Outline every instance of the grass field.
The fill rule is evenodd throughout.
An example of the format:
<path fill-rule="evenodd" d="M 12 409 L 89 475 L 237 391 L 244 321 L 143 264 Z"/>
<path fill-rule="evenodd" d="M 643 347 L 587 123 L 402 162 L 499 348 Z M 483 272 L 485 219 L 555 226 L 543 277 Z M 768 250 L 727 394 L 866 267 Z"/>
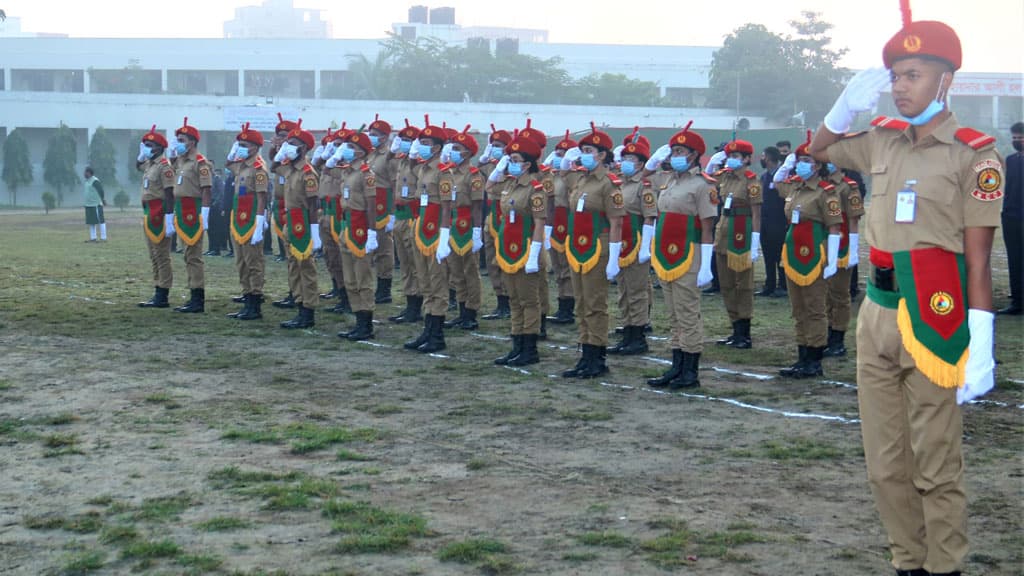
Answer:
<path fill-rule="evenodd" d="M 265 320 L 245 323 L 224 318 L 239 287 L 231 260 L 207 257 L 207 314 L 191 315 L 135 307 L 153 293 L 138 211 L 110 212 L 110 242 L 89 245 L 80 209 L 49 214 L 3 211 L 0 220 L 0 574 L 424 574 L 626 574 L 889 575 L 886 543 L 866 481 L 856 401 L 853 326 L 847 339 L 850 359 L 828 360 L 821 381 L 787 381 L 773 375 L 794 358 L 788 301 L 757 298 L 751 351 L 727 350 L 712 343 L 728 331 L 720 296 L 704 297 L 706 341 L 700 390 L 687 394 L 656 393 L 641 383 L 664 369 L 668 326 L 660 291 L 655 291 L 652 351 L 646 357 L 609 358 L 611 373 L 600 381 L 568 381 L 553 375 L 575 363 L 575 328 L 550 327 L 540 363 L 526 370 L 498 369 L 490 361 L 507 350 L 507 322 L 483 322 L 478 332 L 447 331 L 448 351 L 428 357 L 401 349 L 421 328 L 380 322 L 403 305 L 397 289 L 395 304 L 378 308 L 374 342 L 342 342 L 334 334 L 355 319 L 318 312 L 316 329 L 291 333 L 276 326 L 294 314 L 265 306 Z M 965 409 L 965 444 L 972 544 L 966 574 L 1024 574 L 1024 542 L 1021 445 L 1024 408 L 1023 320 L 997 320 L 998 390 Z M 1005 255 L 999 240 L 993 260 L 998 306 L 1006 303 Z M 278 298 L 286 291 L 285 265 L 268 261 L 267 293 Z M 172 306 L 187 297 L 182 257 L 175 254 Z M 487 287 L 484 309 L 494 307 Z"/>

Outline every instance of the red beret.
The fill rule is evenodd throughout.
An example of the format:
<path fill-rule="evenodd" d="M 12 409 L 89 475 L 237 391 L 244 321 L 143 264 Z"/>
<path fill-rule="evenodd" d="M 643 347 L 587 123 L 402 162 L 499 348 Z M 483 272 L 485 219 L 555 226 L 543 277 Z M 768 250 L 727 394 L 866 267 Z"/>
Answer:
<path fill-rule="evenodd" d="M 141 138 L 142 142 L 152 142 L 164 148 L 168 148 L 168 143 L 166 139 L 163 135 L 156 132 L 156 125 L 153 125 L 150 131 Z"/>
<path fill-rule="evenodd" d="M 695 151 L 700 155 L 704 154 L 706 150 L 706 146 L 704 140 L 698 133 L 688 130 L 692 124 L 692 119 L 684 129 L 672 136 L 669 141 L 669 146 L 683 146 Z"/>
<path fill-rule="evenodd" d="M 591 133 L 581 138 L 579 142 L 579 146 L 589 145 L 611 151 L 614 146 L 613 141 L 609 135 L 596 129 L 594 122 L 591 122 Z"/>
<path fill-rule="evenodd" d="M 398 133 L 398 137 L 403 138 L 407 138 L 413 140 L 419 137 L 420 131 L 417 127 L 410 125 L 408 119 L 405 119 L 405 127 L 401 129 Z"/>
<path fill-rule="evenodd" d="M 535 140 L 524 136 L 520 132 L 506 148 L 505 152 L 508 154 L 518 153 L 527 155 L 531 157 L 535 160 L 539 159 L 542 152 L 542 150 Z"/>
<path fill-rule="evenodd" d="M 419 137 L 420 139 L 429 138 L 438 142 L 436 143 L 444 143 L 448 138 L 447 130 L 443 127 L 432 125 L 429 122 L 429 116 L 425 115 L 425 127 L 420 132 Z"/>
<path fill-rule="evenodd" d="M 474 155 L 478 152 L 479 146 L 475 138 L 471 136 L 467 133 L 471 126 L 467 125 L 464 131 L 456 134 L 452 141 L 465 147 L 469 150 L 470 154 Z"/>
<path fill-rule="evenodd" d="M 534 141 L 542 151 L 547 146 L 547 137 L 542 131 L 532 128 L 532 120 L 528 118 L 526 127 L 518 133 L 520 137 L 528 138 Z"/>
<path fill-rule="evenodd" d="M 346 139 L 347 142 L 354 144 L 362 148 L 364 152 L 368 154 L 373 151 L 373 147 L 368 135 L 362 132 L 352 132 Z"/>
<path fill-rule="evenodd" d="M 647 139 L 642 137 L 638 142 L 630 142 L 625 145 L 621 152 L 621 156 L 624 156 L 632 154 L 640 157 L 646 161 L 650 156 L 650 148 L 648 143 L 643 140 Z"/>
<path fill-rule="evenodd" d="M 200 139 L 200 134 L 199 130 L 194 127 L 188 125 L 188 117 L 184 118 L 183 126 L 175 131 L 175 135 L 185 134 L 190 136 L 198 142 Z"/>
<path fill-rule="evenodd" d="M 794 153 L 796 157 L 805 156 L 810 156 L 809 147 L 811 143 L 812 132 L 809 129 L 806 133 L 806 140 L 795 149 Z"/>
<path fill-rule="evenodd" d="M 499 142 L 503 144 L 503 145 L 507 145 L 513 140 L 513 136 L 508 131 L 502 130 L 496 130 L 494 124 L 491 124 L 492 133 L 489 137 L 489 143 Z"/>
<path fill-rule="evenodd" d="M 243 141 L 252 143 L 261 146 L 264 144 L 264 139 L 261 133 L 256 130 L 250 130 L 250 123 L 248 122 L 242 125 L 242 129 L 236 137 L 236 141 Z"/>
<path fill-rule="evenodd" d="M 279 132 L 284 132 L 288 133 L 292 131 L 296 127 L 296 123 L 292 121 L 284 120 L 282 115 L 279 111 L 278 115 L 279 121 L 275 128 L 275 134 Z"/>
<path fill-rule="evenodd" d="M 446 135 L 446 140 L 450 142 L 454 140 L 454 139 L 459 133 L 458 131 L 452 128 L 444 127 Z"/>
<path fill-rule="evenodd" d="M 390 134 L 392 130 L 391 126 L 388 122 L 379 119 L 379 115 L 375 113 L 375 120 L 369 125 L 368 130 L 377 130 L 385 134 Z"/>
<path fill-rule="evenodd" d="M 749 142 L 742 140 L 735 140 L 725 145 L 724 151 L 728 154 L 735 152 L 739 152 L 745 154 L 753 154 L 754 150 L 753 145 Z"/>
<path fill-rule="evenodd" d="M 293 129 L 288 133 L 287 137 L 288 139 L 295 138 L 299 139 L 305 144 L 307 148 L 311 150 L 315 148 L 316 142 L 315 138 L 311 132 L 302 129 L 302 120 L 300 118 Z"/>
<path fill-rule="evenodd" d="M 335 134 L 329 126 L 325 135 L 321 140 L 321 145 L 326 146 L 330 141 L 334 139 Z"/>
<path fill-rule="evenodd" d="M 354 131 L 346 128 L 347 122 L 343 122 L 340 128 L 329 135 L 333 141 L 345 141 L 350 134 Z"/>
<path fill-rule="evenodd" d="M 908 0 L 899 0 L 903 26 L 886 44 L 883 50 L 883 62 L 886 68 L 891 69 L 893 63 L 898 60 L 913 57 L 930 57 L 940 59 L 950 64 L 954 70 L 959 70 L 962 62 L 962 51 L 960 41 L 955 31 L 946 24 L 935 21 L 913 21 Z"/>
<path fill-rule="evenodd" d="M 635 126 L 632 132 L 623 138 L 622 145 L 625 146 L 634 141 L 639 142 L 643 142 L 648 150 L 650 149 L 650 143 L 649 139 L 645 136 L 639 134 L 639 126 Z"/>
<path fill-rule="evenodd" d="M 578 147 L 578 143 L 570 137 L 570 131 L 567 129 L 563 138 L 556 145 L 556 150 L 567 150 Z"/>

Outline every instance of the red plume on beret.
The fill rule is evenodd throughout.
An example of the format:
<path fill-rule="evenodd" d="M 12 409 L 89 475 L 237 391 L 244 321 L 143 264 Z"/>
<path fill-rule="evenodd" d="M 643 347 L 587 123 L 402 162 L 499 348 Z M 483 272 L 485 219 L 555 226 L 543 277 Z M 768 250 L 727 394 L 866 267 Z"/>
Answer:
<path fill-rule="evenodd" d="M 453 140 L 453 142 L 457 143 L 467 148 L 471 155 L 475 155 L 479 148 L 479 146 L 475 138 L 468 134 L 471 125 L 467 124 L 465 128 L 462 132 L 456 134 Z"/>
<path fill-rule="evenodd" d="M 411 125 L 406 117 L 405 121 L 405 127 L 399 131 L 398 135 L 399 137 L 414 140 L 419 137 L 420 131 L 417 127 Z"/>
<path fill-rule="evenodd" d="M 959 37 L 951 27 L 941 22 L 933 21 L 913 21 L 909 0 L 900 0 L 900 8 L 903 27 L 886 44 L 883 49 L 883 62 L 886 67 L 891 69 L 893 63 L 902 59 L 914 57 L 929 57 L 947 62 L 954 70 L 958 70 L 962 63 L 962 49 Z"/>
<path fill-rule="evenodd" d="M 183 126 L 175 131 L 175 135 L 185 134 L 192 137 L 196 142 L 200 141 L 200 134 L 199 130 L 194 127 L 188 125 L 188 116 L 184 117 Z"/>
<path fill-rule="evenodd" d="M 702 137 L 697 132 L 689 131 L 694 121 L 690 120 L 683 129 L 671 137 L 669 141 L 670 146 L 683 146 L 695 151 L 700 155 L 704 154 L 706 150 L 706 146 Z"/>
<path fill-rule="evenodd" d="M 592 120 L 590 123 L 591 129 L 591 133 L 582 137 L 579 142 L 580 147 L 587 145 L 610 151 L 615 146 L 610 136 L 606 133 L 597 129 L 595 124 Z"/>
<path fill-rule="evenodd" d="M 295 128 L 288 134 L 287 138 L 296 138 L 302 141 L 308 149 L 312 150 L 315 146 L 316 141 L 313 135 L 308 131 L 302 129 L 302 119 L 300 118 L 295 125 Z"/>
<path fill-rule="evenodd" d="M 166 139 L 163 135 L 156 132 L 156 126 L 155 124 L 151 126 L 151 130 L 142 137 L 142 142 L 152 142 L 164 148 L 168 148 L 168 143 Z"/>
<path fill-rule="evenodd" d="M 807 129 L 806 136 L 806 141 L 796 148 L 795 153 L 796 157 L 810 155 L 809 148 L 811 142 L 812 136 L 812 131 Z"/>
<path fill-rule="evenodd" d="M 264 139 L 261 133 L 258 131 L 250 129 L 250 123 L 248 122 L 242 125 L 240 133 L 236 136 L 236 140 L 250 142 L 258 146 L 262 146 L 264 143 Z"/>

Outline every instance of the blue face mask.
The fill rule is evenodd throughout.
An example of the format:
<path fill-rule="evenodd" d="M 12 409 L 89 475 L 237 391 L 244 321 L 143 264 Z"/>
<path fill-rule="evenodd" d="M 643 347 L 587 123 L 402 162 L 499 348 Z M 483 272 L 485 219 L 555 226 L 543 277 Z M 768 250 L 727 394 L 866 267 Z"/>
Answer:
<path fill-rule="evenodd" d="M 496 147 L 492 147 L 491 154 L 492 159 L 499 159 L 503 156 L 504 152 L 503 147 L 498 147 L 494 146 Z"/>
<path fill-rule="evenodd" d="M 827 169 L 830 175 L 835 173 L 837 169 L 835 165 L 833 163 L 829 162 L 828 164 L 827 162 Z"/>
<path fill-rule="evenodd" d="M 598 163 L 596 158 L 594 154 L 590 153 L 580 155 L 580 161 L 582 166 L 589 171 L 595 169 Z"/>
<path fill-rule="evenodd" d="M 146 146 L 143 149 L 143 153 L 145 157 L 145 158 L 149 159 L 153 158 L 154 154 L 154 152 L 153 148 Z"/>
<path fill-rule="evenodd" d="M 347 147 L 343 148 L 341 153 L 343 161 L 347 162 L 351 162 L 355 157 L 355 151 L 353 148 L 345 146 Z"/>
<path fill-rule="evenodd" d="M 628 176 L 632 176 L 637 172 L 637 168 L 635 162 L 631 160 L 623 160 L 621 164 L 621 170 L 624 175 Z"/>
<path fill-rule="evenodd" d="M 813 175 L 814 171 L 814 165 L 809 162 L 802 161 L 797 163 L 795 170 L 796 173 L 801 179 L 806 180 Z"/>
<path fill-rule="evenodd" d="M 374 148 L 378 147 L 380 143 L 380 137 L 371 134 L 369 137 L 371 144 Z"/>
<path fill-rule="evenodd" d="M 738 158 L 728 158 L 726 161 L 726 167 L 731 170 L 736 170 L 740 168 L 743 164 L 742 160 Z"/>
<path fill-rule="evenodd" d="M 456 164 L 461 164 L 463 160 L 462 152 L 458 150 L 452 150 L 450 153 L 450 161 Z"/>
<path fill-rule="evenodd" d="M 410 152 L 412 143 L 411 141 L 405 140 L 401 140 L 399 148 L 402 153 L 407 154 Z"/>
<path fill-rule="evenodd" d="M 509 162 L 508 167 L 508 173 L 513 176 L 518 177 L 523 173 L 524 168 L 523 163 L 519 162 Z"/>
<path fill-rule="evenodd" d="M 249 149 L 244 146 L 240 146 L 236 151 L 236 158 L 243 160 L 248 158 L 249 154 Z"/>
<path fill-rule="evenodd" d="M 672 169 L 678 172 L 682 172 L 686 171 L 689 167 L 689 161 L 687 157 L 683 156 L 673 156 L 670 158 L 670 162 Z"/>
<path fill-rule="evenodd" d="M 432 146 L 427 145 L 420 143 L 418 150 L 418 155 L 424 160 L 428 160 L 433 156 Z"/>
<path fill-rule="evenodd" d="M 935 99 L 931 101 L 924 111 L 913 117 L 903 117 L 907 122 L 914 126 L 920 126 L 926 124 L 934 118 L 934 117 L 945 109 L 945 104 L 939 98 L 941 91 L 941 84 L 944 79 L 945 73 L 940 77 L 940 86 Z"/>
<path fill-rule="evenodd" d="M 186 154 L 187 150 L 187 145 L 179 141 L 175 141 L 175 150 L 178 155 L 182 155 Z"/>

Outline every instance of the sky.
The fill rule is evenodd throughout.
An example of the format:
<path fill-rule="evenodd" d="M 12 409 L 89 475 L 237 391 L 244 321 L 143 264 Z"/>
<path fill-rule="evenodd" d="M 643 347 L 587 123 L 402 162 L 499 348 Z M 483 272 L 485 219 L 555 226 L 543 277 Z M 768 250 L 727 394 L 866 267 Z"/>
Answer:
<path fill-rule="evenodd" d="M 834 24 L 834 46 L 850 49 L 842 64 L 853 69 L 881 65 L 881 46 L 902 26 L 897 0 L 783 0 L 772 2 L 757 0 L 704 1 L 590 2 L 539 0 L 496 1 L 492 0 L 376 0 L 366 3 L 349 0 L 293 0 L 298 8 L 324 8 L 324 18 L 332 21 L 335 38 L 381 38 L 395 22 L 406 22 L 408 8 L 414 4 L 455 7 L 457 23 L 464 26 L 502 26 L 547 29 L 552 43 L 646 44 L 719 46 L 731 31 L 747 23 L 761 23 L 774 32 L 789 33 L 788 21 L 799 17 L 804 8 L 821 12 L 825 20 Z M 176 0 L 157 3 L 121 0 L 0 0 L 0 7 L 10 16 L 20 17 L 24 32 L 64 33 L 76 37 L 222 37 L 222 23 L 234 16 L 234 7 L 260 4 L 261 0 Z M 956 28 L 964 48 L 964 72 L 998 72 L 1021 73 L 1024 69 L 1024 3 L 1019 0 L 912 0 L 915 20 L 940 20 Z"/>

